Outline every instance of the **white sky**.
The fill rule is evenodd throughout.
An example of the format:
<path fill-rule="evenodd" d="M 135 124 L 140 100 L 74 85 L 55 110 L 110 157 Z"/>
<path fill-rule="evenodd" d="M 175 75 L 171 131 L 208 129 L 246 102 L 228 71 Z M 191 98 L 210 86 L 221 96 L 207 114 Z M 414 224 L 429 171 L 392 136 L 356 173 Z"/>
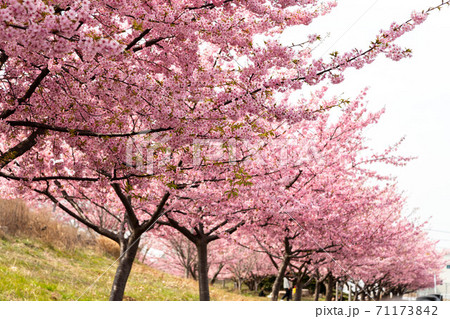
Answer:
<path fill-rule="evenodd" d="M 379 124 L 372 128 L 368 134 L 375 149 L 379 149 L 399 140 L 402 136 L 406 136 L 406 140 L 400 150 L 401 154 L 420 157 L 404 168 L 385 168 L 388 173 L 398 176 L 399 186 L 408 195 L 408 203 L 405 214 L 409 214 L 416 208 L 420 208 L 413 214 L 422 220 L 431 219 L 427 229 L 431 229 L 430 237 L 441 240 L 440 247 L 450 248 L 450 79 L 450 8 L 446 7 L 442 10 L 433 12 L 424 23 L 411 32 L 406 34 L 397 41 L 399 45 L 413 49 L 413 58 L 395 62 L 383 57 L 359 70 L 351 70 L 345 73 L 345 81 L 338 85 L 332 87 L 332 92 L 338 94 L 344 93 L 344 97 L 354 97 L 366 86 L 370 87 L 368 94 L 369 110 L 377 110 L 385 106 L 386 111 Z M 329 36 L 315 51 L 316 56 L 322 56 L 326 59 L 329 53 L 335 51 L 344 52 L 356 47 L 365 50 L 381 29 L 388 29 L 391 23 L 395 21 L 401 23 L 408 20 L 413 10 L 420 11 L 439 4 L 442 0 L 340 0 L 337 8 L 329 15 L 319 18 L 309 26 L 296 27 L 287 31 L 282 39 L 292 43 L 304 42 L 307 34 L 316 33 Z"/>

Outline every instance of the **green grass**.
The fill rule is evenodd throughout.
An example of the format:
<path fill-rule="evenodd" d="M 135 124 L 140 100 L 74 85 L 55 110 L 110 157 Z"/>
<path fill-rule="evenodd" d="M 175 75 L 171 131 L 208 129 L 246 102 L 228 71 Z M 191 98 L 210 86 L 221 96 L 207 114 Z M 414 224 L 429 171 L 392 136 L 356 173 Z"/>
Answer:
<path fill-rule="evenodd" d="M 62 250 L 35 240 L 23 238 L 0 238 L 0 300 L 78 300 L 108 300 L 116 265 L 109 268 L 114 261 L 113 257 L 100 253 L 93 249 L 81 248 L 70 251 Z M 125 300 L 198 300 L 198 287 L 195 281 L 176 277 L 153 269 L 140 263 L 135 263 L 125 293 Z M 265 300 L 254 296 L 242 295 L 215 287 L 211 287 L 211 300 Z"/>

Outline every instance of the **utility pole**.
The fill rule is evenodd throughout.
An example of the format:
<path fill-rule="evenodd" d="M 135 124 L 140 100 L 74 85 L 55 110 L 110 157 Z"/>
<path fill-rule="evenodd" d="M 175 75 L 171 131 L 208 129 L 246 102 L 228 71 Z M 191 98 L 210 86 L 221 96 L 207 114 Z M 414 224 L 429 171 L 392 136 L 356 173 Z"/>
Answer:
<path fill-rule="evenodd" d="M 435 274 L 434 276 L 434 291 L 436 295 L 437 293 L 437 279 Z"/>

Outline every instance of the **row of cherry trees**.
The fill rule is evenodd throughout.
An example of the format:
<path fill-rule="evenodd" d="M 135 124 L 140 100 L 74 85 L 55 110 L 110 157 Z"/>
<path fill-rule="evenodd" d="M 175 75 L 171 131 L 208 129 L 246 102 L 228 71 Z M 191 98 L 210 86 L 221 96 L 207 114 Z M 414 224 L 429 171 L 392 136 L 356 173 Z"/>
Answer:
<path fill-rule="evenodd" d="M 395 45 L 395 40 L 424 21 L 431 12 L 442 8 L 448 1 L 421 12 L 414 12 L 409 20 L 381 31 L 365 48 L 317 59 L 312 54 L 311 45 L 321 37 L 307 34 L 289 48 L 274 39 L 290 26 L 310 24 L 315 18 L 328 13 L 337 5 L 337 1 L 293 0 L 276 1 L 244 0 L 121 1 L 4 0 L 0 10 L 0 172 L 3 196 L 19 196 L 52 203 L 70 218 L 117 242 L 122 250 L 110 296 L 110 300 L 121 300 L 142 236 L 157 230 L 163 239 L 168 227 L 178 232 L 196 247 L 200 300 L 208 300 L 208 246 L 223 239 L 256 250 L 263 250 L 278 270 L 275 292 L 286 269 L 310 257 L 320 260 L 334 253 L 344 257 L 355 252 L 352 242 L 357 238 L 368 245 L 363 250 L 377 247 L 378 233 L 389 234 L 383 226 L 374 226 L 385 214 L 389 225 L 400 225 L 400 199 L 389 180 L 367 167 L 376 161 L 402 166 L 408 159 L 393 156 L 396 146 L 381 154 L 367 153 L 362 134 L 363 128 L 378 121 L 379 114 L 366 114 L 361 96 L 351 102 L 327 96 L 324 85 L 341 82 L 346 68 L 361 68 L 383 54 L 396 61 L 412 53 Z M 313 88 L 313 93 L 293 103 L 288 97 L 306 85 Z M 329 119 L 328 109 L 343 107 L 342 117 L 335 124 Z M 373 238 L 365 236 L 370 228 L 374 231 Z M 266 41 L 258 41 L 256 36 L 263 36 Z"/>
<path fill-rule="evenodd" d="M 367 149 L 363 133 L 368 126 L 377 122 L 383 112 L 370 113 L 365 110 L 362 95 L 347 106 L 338 120 L 332 121 L 326 115 L 306 124 L 302 123 L 303 132 L 291 125 L 278 128 L 276 136 L 270 143 L 259 143 L 256 147 L 247 141 L 245 146 L 235 145 L 233 157 L 253 156 L 253 160 L 233 164 L 240 167 L 234 180 L 212 181 L 194 190 L 185 190 L 158 223 L 162 228 L 155 230 L 170 242 L 178 236 L 167 232 L 165 226 L 176 230 L 194 244 L 185 246 L 182 253 L 170 245 L 165 250 L 163 269 L 170 269 L 169 264 L 183 265 L 188 272 L 187 250 L 196 247 L 198 260 L 193 262 L 197 268 L 201 295 L 208 299 L 208 270 L 213 279 L 217 277 L 217 258 L 220 257 L 219 270 L 226 270 L 222 275 L 232 275 L 240 287 L 243 281 L 253 284 L 258 276 L 277 275 L 272 291 L 272 299 L 277 300 L 283 278 L 288 274 L 299 288 L 306 278 L 315 278 L 317 299 L 319 283 L 325 282 L 328 289 L 327 299 L 331 297 L 335 281 L 364 283 L 359 292 L 369 294 L 369 289 L 375 289 L 377 299 L 383 288 L 385 293 L 392 289 L 404 291 L 417 289 L 431 284 L 441 265 L 433 243 L 427 239 L 420 225 L 415 225 L 400 215 L 405 201 L 395 187 L 395 179 L 382 175 L 369 167 L 375 162 L 403 166 L 410 158 L 395 156 L 397 144 L 376 155 Z M 220 239 L 222 246 L 213 248 L 208 244 Z M 300 290 L 295 299 L 301 299 Z M 212 261 L 208 263 L 207 258 L 212 255 Z"/>
<path fill-rule="evenodd" d="M 284 273 L 297 289 L 293 300 L 302 301 L 302 289 L 314 285 L 314 300 L 318 300 L 322 284 L 326 287 L 325 299 L 330 300 L 335 297 L 333 290 L 336 285 L 336 300 L 342 300 L 344 287 L 347 291 L 347 299 L 352 300 L 380 300 L 384 298 L 388 298 L 391 293 L 395 296 L 432 286 L 434 282 L 434 274 L 439 272 L 442 265 L 439 261 L 441 256 L 437 254 L 433 243 L 428 240 L 420 229 L 409 224 L 407 228 L 416 229 L 412 232 L 402 234 L 401 241 L 395 243 L 396 247 L 387 247 L 393 251 L 386 252 L 385 247 L 379 247 L 376 252 L 353 254 L 349 263 L 350 254 L 345 257 L 331 250 L 325 251 L 318 249 L 296 260 L 291 260 Z M 259 249 L 259 244 L 252 247 L 243 247 L 238 244 L 224 240 L 220 240 L 221 245 L 211 245 L 208 256 L 208 272 L 211 286 L 219 280 L 223 282 L 231 280 L 235 283 L 235 287 L 240 291 L 244 284 L 251 290 L 256 292 L 263 289 L 262 283 L 277 275 L 279 268 L 274 256 Z M 170 273 L 188 278 L 198 279 L 198 270 L 196 250 L 193 244 L 176 234 L 172 234 L 169 238 L 159 238 L 157 247 L 152 247 L 153 252 L 146 251 L 147 257 L 147 263 L 154 267 Z"/>

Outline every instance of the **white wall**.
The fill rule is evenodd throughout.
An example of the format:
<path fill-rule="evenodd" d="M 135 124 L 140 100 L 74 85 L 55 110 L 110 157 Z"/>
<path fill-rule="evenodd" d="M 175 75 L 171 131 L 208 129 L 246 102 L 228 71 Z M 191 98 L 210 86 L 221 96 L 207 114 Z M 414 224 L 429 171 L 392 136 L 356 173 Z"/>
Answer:
<path fill-rule="evenodd" d="M 436 288 L 437 292 L 438 293 L 443 295 L 445 300 L 450 300 L 450 269 L 447 269 L 447 265 L 450 265 L 450 253 L 445 256 L 446 263 L 439 276 L 442 281 L 442 284 L 437 286 Z M 421 296 L 429 294 L 434 294 L 435 292 L 434 288 L 431 288 L 427 289 L 423 289 L 418 291 L 416 295 Z"/>

